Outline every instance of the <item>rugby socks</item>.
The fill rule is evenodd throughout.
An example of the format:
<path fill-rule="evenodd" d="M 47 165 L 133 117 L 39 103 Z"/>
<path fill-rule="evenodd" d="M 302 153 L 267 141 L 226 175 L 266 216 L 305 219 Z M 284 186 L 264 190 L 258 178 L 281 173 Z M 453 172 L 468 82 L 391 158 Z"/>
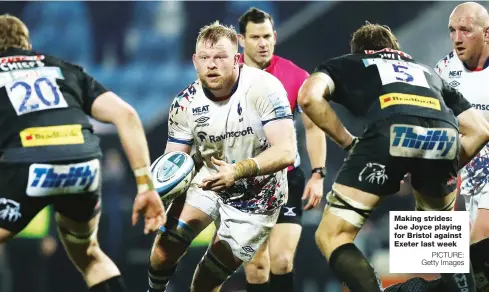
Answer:
<path fill-rule="evenodd" d="M 246 287 L 246 291 L 249 292 L 269 292 L 270 290 L 269 282 L 267 282 L 259 284 L 255 284 L 249 283 L 247 281 Z"/>
<path fill-rule="evenodd" d="M 288 273 L 280 275 L 276 275 L 272 273 L 270 275 L 271 292 L 293 292 L 294 290 L 294 271 Z"/>
<path fill-rule="evenodd" d="M 359 249 L 352 243 L 347 243 L 336 248 L 332 253 L 329 261 L 329 265 L 341 282 L 343 282 L 351 291 L 358 292 L 382 292 L 381 284 L 373 268 Z"/>
<path fill-rule="evenodd" d="M 475 243 L 470 246 L 470 259 L 474 272 L 474 276 L 476 279 L 477 289 L 484 290 L 489 287 L 489 238 L 485 239 Z"/>
<path fill-rule="evenodd" d="M 172 269 L 168 270 L 156 270 L 154 269 L 150 266 L 148 270 L 148 274 L 149 288 L 148 292 L 162 292 L 166 291 L 167 286 L 170 279 L 176 271 L 177 266 L 174 266 Z"/>
<path fill-rule="evenodd" d="M 470 269 L 470 273 L 456 273 L 440 274 L 445 283 L 446 292 L 476 292 L 476 288 L 472 267 Z"/>
<path fill-rule="evenodd" d="M 125 292 L 126 290 L 122 279 L 121 276 L 116 276 L 93 286 L 89 288 L 89 292 Z"/>
<path fill-rule="evenodd" d="M 398 283 L 385 288 L 384 292 L 447 292 L 444 284 L 443 279 L 439 278 L 434 280 L 428 281 L 424 279 L 419 277 L 409 279 L 405 282 Z"/>

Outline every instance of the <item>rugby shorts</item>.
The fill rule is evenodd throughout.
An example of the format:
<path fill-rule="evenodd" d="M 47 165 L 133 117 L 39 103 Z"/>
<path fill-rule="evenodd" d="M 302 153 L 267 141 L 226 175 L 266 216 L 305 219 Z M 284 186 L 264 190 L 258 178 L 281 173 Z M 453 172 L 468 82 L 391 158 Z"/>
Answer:
<path fill-rule="evenodd" d="M 101 206 L 100 196 L 101 190 L 101 168 L 99 159 L 60 161 L 53 163 L 0 163 L 0 227 L 16 234 L 24 229 L 37 214 L 48 205 L 52 205 L 55 211 L 73 220 L 80 222 L 87 222 L 100 212 Z"/>
<path fill-rule="evenodd" d="M 282 223 L 289 223 L 301 225 L 301 223 L 303 212 L 302 197 L 305 187 L 305 176 L 303 170 L 299 167 L 297 167 L 292 169 L 287 172 L 288 186 L 288 199 L 286 203 L 282 206 L 280 210 L 280 214 L 277 221 L 277 224 Z"/>
<path fill-rule="evenodd" d="M 443 197 L 456 189 L 459 149 L 460 145 L 458 129 L 446 122 L 439 120 L 410 116 L 397 116 L 376 123 L 370 126 L 356 145 L 351 150 L 337 176 L 336 183 L 348 186 L 370 193 L 381 196 L 393 194 L 399 191 L 401 181 L 406 173 L 410 173 L 412 187 L 424 195 L 439 197 Z"/>

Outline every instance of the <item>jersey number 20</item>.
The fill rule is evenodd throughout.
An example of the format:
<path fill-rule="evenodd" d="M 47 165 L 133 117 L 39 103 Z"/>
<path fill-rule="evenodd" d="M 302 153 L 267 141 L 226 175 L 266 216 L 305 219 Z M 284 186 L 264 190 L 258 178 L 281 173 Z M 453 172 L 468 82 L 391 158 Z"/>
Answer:
<path fill-rule="evenodd" d="M 55 80 L 51 80 L 45 77 L 43 77 L 36 79 L 26 79 L 18 81 L 6 86 L 7 93 L 12 104 L 18 116 L 32 112 L 46 110 L 56 108 L 63 108 L 68 106 Z"/>

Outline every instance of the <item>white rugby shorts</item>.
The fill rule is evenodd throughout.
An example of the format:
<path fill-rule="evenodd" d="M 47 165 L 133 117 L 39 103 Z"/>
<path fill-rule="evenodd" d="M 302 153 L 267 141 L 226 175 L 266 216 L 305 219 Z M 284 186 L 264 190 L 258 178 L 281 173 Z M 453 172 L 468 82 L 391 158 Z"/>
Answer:
<path fill-rule="evenodd" d="M 477 216 L 478 209 L 489 209 L 489 186 L 485 186 L 481 193 L 480 192 L 474 195 L 464 195 L 465 203 L 466 210 L 469 211 L 471 224 L 474 224 L 475 221 Z"/>
<path fill-rule="evenodd" d="M 280 207 L 265 214 L 256 214 L 243 212 L 231 206 L 224 204 L 222 199 L 213 191 L 206 191 L 199 188 L 195 178 L 187 192 L 185 202 L 191 206 L 202 211 L 211 217 L 214 221 L 218 238 L 228 243 L 232 250 L 233 255 L 244 262 L 248 262 L 253 258 L 257 251 L 270 234 L 277 221 L 280 211 Z"/>

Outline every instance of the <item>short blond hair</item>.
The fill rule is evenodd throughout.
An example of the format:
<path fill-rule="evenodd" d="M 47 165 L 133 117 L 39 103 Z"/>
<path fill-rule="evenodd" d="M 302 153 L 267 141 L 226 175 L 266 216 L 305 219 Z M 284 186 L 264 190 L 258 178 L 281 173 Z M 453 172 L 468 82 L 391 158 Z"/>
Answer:
<path fill-rule="evenodd" d="M 8 14 L 0 15 L 0 51 L 5 51 L 9 48 L 31 49 L 30 48 L 29 32 L 26 25 L 18 18 L 14 16 Z"/>
<path fill-rule="evenodd" d="M 197 38 L 196 47 L 201 41 L 210 44 L 208 45 L 213 45 L 223 38 L 227 38 L 238 48 L 238 40 L 237 33 L 235 29 L 232 25 L 227 26 L 221 23 L 217 20 L 212 23 L 201 28 Z"/>

